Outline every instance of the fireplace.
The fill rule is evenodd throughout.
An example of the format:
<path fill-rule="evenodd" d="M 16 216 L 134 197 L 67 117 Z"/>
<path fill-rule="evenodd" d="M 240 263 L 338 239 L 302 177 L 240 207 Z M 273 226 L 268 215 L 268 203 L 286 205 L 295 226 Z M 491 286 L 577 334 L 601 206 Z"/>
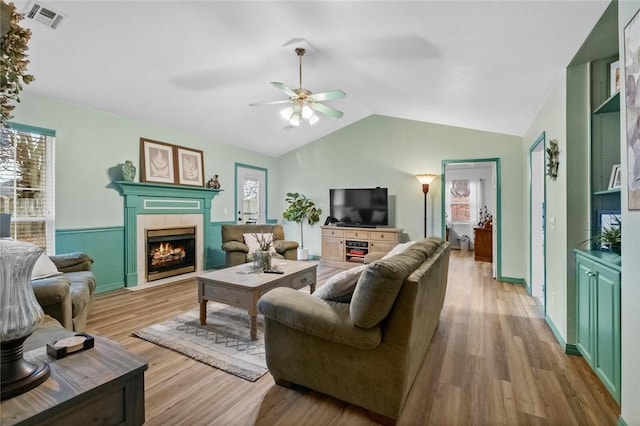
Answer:
<path fill-rule="evenodd" d="M 196 271 L 196 227 L 178 227 L 174 228 L 154 229 L 146 229 L 146 273 L 148 282 L 177 275 Z"/>

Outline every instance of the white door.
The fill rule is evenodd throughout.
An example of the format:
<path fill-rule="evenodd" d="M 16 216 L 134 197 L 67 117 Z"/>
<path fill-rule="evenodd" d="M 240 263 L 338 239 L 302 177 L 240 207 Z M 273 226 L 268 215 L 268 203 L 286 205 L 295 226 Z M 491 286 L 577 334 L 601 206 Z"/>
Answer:
<path fill-rule="evenodd" d="M 236 220 L 238 224 L 248 224 L 255 223 L 262 224 L 266 223 L 266 169 L 258 168 L 247 166 L 236 165 L 236 206 L 237 216 Z"/>

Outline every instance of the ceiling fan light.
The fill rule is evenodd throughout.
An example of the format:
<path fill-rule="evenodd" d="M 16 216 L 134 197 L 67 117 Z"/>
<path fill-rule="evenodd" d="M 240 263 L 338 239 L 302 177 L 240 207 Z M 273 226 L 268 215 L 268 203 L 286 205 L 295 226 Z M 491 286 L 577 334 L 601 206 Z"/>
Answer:
<path fill-rule="evenodd" d="M 299 113 L 296 110 L 291 116 L 289 120 L 289 124 L 293 126 L 299 126 L 301 122 L 301 118 Z"/>
<path fill-rule="evenodd" d="M 316 124 L 319 120 L 318 116 L 314 114 L 313 113 L 309 119 L 309 124 L 312 125 Z"/>
<path fill-rule="evenodd" d="M 302 108 L 301 114 L 303 118 L 307 120 L 312 119 L 310 118 L 314 116 L 314 113 L 311 107 L 310 106 L 305 104 Z"/>
<path fill-rule="evenodd" d="M 280 112 L 281 117 L 285 120 L 290 120 L 291 117 L 294 111 L 293 107 L 289 106 L 289 107 L 282 109 Z"/>

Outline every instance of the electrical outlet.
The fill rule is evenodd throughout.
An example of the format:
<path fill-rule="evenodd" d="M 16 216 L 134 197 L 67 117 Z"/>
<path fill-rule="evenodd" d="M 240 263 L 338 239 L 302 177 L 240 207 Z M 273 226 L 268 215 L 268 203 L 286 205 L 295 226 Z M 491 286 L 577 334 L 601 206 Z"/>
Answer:
<path fill-rule="evenodd" d="M 223 210 L 223 214 L 226 215 L 228 215 L 228 208 L 225 207 Z"/>
<path fill-rule="evenodd" d="M 551 230 L 555 230 L 556 228 L 556 219 L 555 217 L 551 217 L 550 220 L 550 224 Z"/>

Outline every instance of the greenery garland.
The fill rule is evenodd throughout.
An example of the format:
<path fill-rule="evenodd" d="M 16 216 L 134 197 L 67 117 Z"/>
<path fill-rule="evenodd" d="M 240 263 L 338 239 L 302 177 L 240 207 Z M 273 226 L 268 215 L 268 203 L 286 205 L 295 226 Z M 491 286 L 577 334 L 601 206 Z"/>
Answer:
<path fill-rule="evenodd" d="M 0 106 L 0 121 L 3 125 L 13 117 L 12 111 L 15 107 L 12 102 L 20 102 L 19 93 L 23 88 L 23 84 L 28 84 L 34 81 L 34 76 L 26 73 L 29 62 L 26 52 L 31 35 L 31 29 L 22 28 L 19 24 L 25 15 L 16 12 L 16 6 L 12 3 L 7 4 L 2 0 L 1 9 L 3 17 L 10 16 L 8 24 L 2 19 L 0 46 L 1 51 L 0 60 L 0 85 L 1 89 Z"/>

